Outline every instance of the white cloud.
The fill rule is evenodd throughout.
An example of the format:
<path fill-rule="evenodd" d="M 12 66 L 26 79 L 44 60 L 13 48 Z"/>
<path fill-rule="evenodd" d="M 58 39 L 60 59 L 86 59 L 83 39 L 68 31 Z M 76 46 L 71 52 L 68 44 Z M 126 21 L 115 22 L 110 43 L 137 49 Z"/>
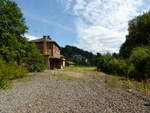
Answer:
<path fill-rule="evenodd" d="M 39 37 L 34 36 L 32 35 L 26 34 L 24 36 L 29 40 L 33 40 L 41 38 Z"/>
<path fill-rule="evenodd" d="M 148 10 L 143 8 L 142 9 L 141 11 L 137 10 L 144 4 L 144 0 L 69 0 L 65 3 L 67 3 L 67 9 L 68 7 L 71 11 L 72 9 L 73 14 L 77 16 L 78 18 L 76 25 L 78 33 L 79 42 L 78 46 L 84 49 L 86 49 L 95 52 L 118 52 L 120 46 L 125 40 L 125 36 L 127 33 L 128 21 L 134 17 L 138 15 L 143 11 Z"/>
<path fill-rule="evenodd" d="M 98 52 L 103 52 L 101 53 L 108 52 L 118 52 L 118 45 L 119 47 L 121 42 L 122 43 L 124 42 L 124 38 L 123 38 L 125 34 L 123 33 L 116 32 L 115 30 L 110 30 L 104 27 L 100 26 L 89 26 L 89 27 L 81 29 L 80 27 L 79 33 L 79 37 L 83 37 L 78 39 L 80 39 L 79 42 L 79 47 L 84 48 L 84 49 L 89 50 L 95 53 Z"/>

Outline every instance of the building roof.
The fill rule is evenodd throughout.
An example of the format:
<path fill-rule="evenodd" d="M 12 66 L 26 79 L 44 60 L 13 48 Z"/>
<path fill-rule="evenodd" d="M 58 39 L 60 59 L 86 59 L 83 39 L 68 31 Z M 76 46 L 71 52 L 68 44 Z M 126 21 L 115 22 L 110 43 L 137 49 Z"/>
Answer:
<path fill-rule="evenodd" d="M 48 42 L 55 43 L 53 44 L 57 45 L 57 48 L 58 46 L 60 50 L 62 48 L 55 42 L 57 41 L 53 41 L 49 36 L 42 36 L 44 37 L 39 39 L 33 40 L 31 40 L 31 42 L 35 42 L 36 43 L 45 41 Z"/>

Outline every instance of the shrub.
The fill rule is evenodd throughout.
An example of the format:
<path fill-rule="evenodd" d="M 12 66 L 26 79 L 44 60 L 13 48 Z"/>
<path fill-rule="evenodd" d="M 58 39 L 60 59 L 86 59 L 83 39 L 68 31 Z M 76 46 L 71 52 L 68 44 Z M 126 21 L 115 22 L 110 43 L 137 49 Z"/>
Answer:
<path fill-rule="evenodd" d="M 134 49 L 129 59 L 130 63 L 134 66 L 134 70 L 133 68 L 135 78 L 140 79 L 144 79 L 148 77 L 150 77 L 150 48 L 148 47 L 138 47 Z"/>
<path fill-rule="evenodd" d="M 109 69 L 110 73 L 115 74 L 116 74 L 119 75 L 117 74 L 122 75 L 126 75 L 127 68 L 127 64 L 126 64 L 125 60 L 113 58 L 109 61 L 109 67 L 108 67 L 110 70 Z"/>
<path fill-rule="evenodd" d="M 131 80 L 127 80 L 124 82 L 126 87 L 130 89 L 133 88 L 133 84 Z"/>
<path fill-rule="evenodd" d="M 17 78 L 21 78 L 25 76 L 26 76 L 27 71 L 24 67 L 16 65 L 18 64 L 14 62 L 6 63 L 1 59 L 0 60 L 0 88 L 5 88 L 6 84 L 7 86 L 8 80 L 16 79 Z"/>
<path fill-rule="evenodd" d="M 45 69 L 44 60 L 43 61 L 44 58 L 43 57 L 38 50 L 35 45 L 35 43 L 30 43 L 32 42 L 28 43 L 27 51 L 28 51 L 26 58 L 24 60 L 26 66 L 28 70 L 28 71 L 33 72 L 39 72 L 44 70 Z"/>
<path fill-rule="evenodd" d="M 101 56 L 98 60 L 97 66 L 98 70 L 100 70 L 107 73 L 112 74 L 122 75 L 126 75 L 127 73 L 127 64 L 125 60 L 117 58 L 114 57 L 109 54 L 108 54 Z"/>
<path fill-rule="evenodd" d="M 35 51 L 33 53 L 29 55 L 27 62 L 27 69 L 31 72 L 39 72 L 44 70 L 45 68 L 43 61 L 43 59 L 42 55 L 38 54 L 40 53 Z"/>
<path fill-rule="evenodd" d="M 112 59 L 112 56 L 110 54 L 106 54 L 101 56 L 97 59 L 97 68 L 99 71 L 108 72 L 108 68 L 109 66 L 108 62 Z"/>
<path fill-rule="evenodd" d="M 4 63 L 0 58 L 0 88 L 3 88 L 6 84 L 7 79 L 8 81 L 8 74 L 4 73 L 5 71 L 3 70 L 6 70 L 6 65 Z M 6 72 L 7 72 L 8 71 L 6 71 Z"/>

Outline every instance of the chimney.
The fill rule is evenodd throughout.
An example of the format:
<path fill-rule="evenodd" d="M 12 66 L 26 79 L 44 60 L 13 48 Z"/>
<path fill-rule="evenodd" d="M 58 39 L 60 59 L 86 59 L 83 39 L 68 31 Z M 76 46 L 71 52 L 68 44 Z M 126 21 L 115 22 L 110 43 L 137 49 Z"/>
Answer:
<path fill-rule="evenodd" d="M 43 36 L 43 54 L 47 54 L 47 36 Z"/>
<path fill-rule="evenodd" d="M 45 41 L 47 40 L 47 36 L 44 35 L 43 38 L 44 42 Z"/>
<path fill-rule="evenodd" d="M 51 40 L 50 36 L 48 34 L 47 38 L 50 40 Z"/>

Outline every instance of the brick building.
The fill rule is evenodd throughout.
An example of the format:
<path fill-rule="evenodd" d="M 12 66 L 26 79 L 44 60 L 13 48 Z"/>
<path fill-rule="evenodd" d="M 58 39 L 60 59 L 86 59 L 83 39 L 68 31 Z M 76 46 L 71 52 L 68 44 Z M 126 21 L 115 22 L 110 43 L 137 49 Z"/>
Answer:
<path fill-rule="evenodd" d="M 43 36 L 43 38 L 35 40 L 30 41 L 33 42 L 35 42 L 36 45 L 41 54 L 44 56 L 44 62 L 48 69 L 61 69 L 65 67 L 65 60 L 64 58 L 60 53 L 61 48 L 60 47 L 57 43 L 50 38 L 50 36 Z"/>

